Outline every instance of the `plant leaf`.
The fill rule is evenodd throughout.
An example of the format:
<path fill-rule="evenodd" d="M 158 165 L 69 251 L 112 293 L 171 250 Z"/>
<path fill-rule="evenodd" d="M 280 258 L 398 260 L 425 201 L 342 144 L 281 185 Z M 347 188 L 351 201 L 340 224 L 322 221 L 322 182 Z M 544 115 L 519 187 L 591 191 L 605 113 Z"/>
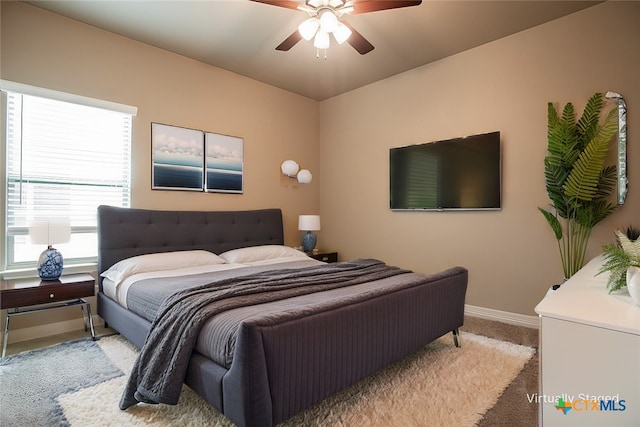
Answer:
<path fill-rule="evenodd" d="M 556 216 L 546 210 L 542 209 L 543 208 L 538 208 L 539 210 L 544 216 L 553 231 L 556 238 L 558 240 L 562 239 L 563 234 L 561 225 Z"/>
<path fill-rule="evenodd" d="M 581 117 L 576 124 L 577 131 L 579 132 L 582 137 L 581 139 L 586 143 L 594 138 L 597 132 L 600 113 L 603 105 L 603 93 L 595 93 L 588 101 L 584 109 Z"/>
<path fill-rule="evenodd" d="M 617 239 L 622 250 L 631 258 L 635 257 L 636 259 L 640 259 L 640 242 L 636 241 L 631 241 L 626 234 L 616 229 L 615 234 Z"/>
<path fill-rule="evenodd" d="M 596 130 L 593 136 L 586 145 L 576 162 L 563 187 L 567 197 L 574 198 L 585 201 L 590 201 L 594 199 L 598 193 L 598 189 L 600 185 L 601 175 L 609 148 L 612 137 L 617 133 L 617 115 L 612 114 L 617 111 L 613 108 L 608 114 L 603 125 Z M 586 114 L 593 114 L 593 112 L 589 112 Z"/>

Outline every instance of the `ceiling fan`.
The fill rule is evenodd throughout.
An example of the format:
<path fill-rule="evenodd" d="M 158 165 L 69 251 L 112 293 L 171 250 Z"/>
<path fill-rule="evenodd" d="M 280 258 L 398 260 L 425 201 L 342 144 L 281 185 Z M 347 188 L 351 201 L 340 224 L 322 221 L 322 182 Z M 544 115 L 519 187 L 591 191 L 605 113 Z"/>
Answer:
<path fill-rule="evenodd" d="M 287 51 L 304 38 L 307 42 L 314 38 L 314 46 L 319 49 L 327 49 L 330 44 L 330 34 L 333 34 L 335 40 L 340 44 L 347 42 L 362 55 L 374 50 L 374 46 L 350 25 L 340 19 L 347 14 L 351 15 L 420 5 L 423 0 L 250 0 L 256 2 L 285 8 L 299 10 L 307 13 L 310 17 L 299 25 L 298 29 L 277 46 L 275 50 Z"/>

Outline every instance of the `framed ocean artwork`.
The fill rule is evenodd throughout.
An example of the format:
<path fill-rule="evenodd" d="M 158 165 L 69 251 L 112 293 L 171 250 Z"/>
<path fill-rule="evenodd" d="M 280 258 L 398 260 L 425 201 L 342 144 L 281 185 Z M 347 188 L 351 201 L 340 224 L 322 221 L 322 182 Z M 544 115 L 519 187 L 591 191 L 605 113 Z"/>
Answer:
<path fill-rule="evenodd" d="M 204 191 L 204 131 L 156 123 L 151 123 L 152 149 L 152 189 L 171 190 Z"/>
<path fill-rule="evenodd" d="M 151 127 L 152 151 L 152 190 L 175 190 L 198 191 L 232 193 L 243 193 L 243 138 L 152 122 Z"/>
<path fill-rule="evenodd" d="M 206 192 L 243 193 L 243 138 L 207 132 L 205 134 L 205 183 L 204 188 Z"/>

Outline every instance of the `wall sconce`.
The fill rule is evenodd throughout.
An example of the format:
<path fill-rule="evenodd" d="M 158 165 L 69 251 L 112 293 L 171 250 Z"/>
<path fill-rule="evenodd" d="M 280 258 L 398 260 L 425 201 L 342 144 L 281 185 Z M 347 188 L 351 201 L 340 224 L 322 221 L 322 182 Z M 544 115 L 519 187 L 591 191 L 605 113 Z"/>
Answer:
<path fill-rule="evenodd" d="M 306 169 L 300 169 L 298 163 L 292 160 L 285 160 L 281 166 L 281 170 L 283 174 L 290 178 L 297 178 L 298 182 L 302 184 L 309 184 L 312 180 L 312 175 L 310 171 Z"/>

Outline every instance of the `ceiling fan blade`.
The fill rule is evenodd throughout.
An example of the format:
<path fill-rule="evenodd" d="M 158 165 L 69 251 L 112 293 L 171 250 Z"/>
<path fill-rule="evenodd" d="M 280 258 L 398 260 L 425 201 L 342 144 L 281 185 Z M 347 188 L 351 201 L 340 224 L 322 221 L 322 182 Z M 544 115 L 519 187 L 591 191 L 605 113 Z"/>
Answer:
<path fill-rule="evenodd" d="M 296 9 L 302 4 L 300 1 L 294 0 L 249 0 L 251 1 L 275 6 L 280 7 L 291 9 Z"/>
<path fill-rule="evenodd" d="M 302 37 L 297 29 L 294 33 L 293 33 L 288 37 L 279 45 L 274 49 L 282 51 L 287 51 L 289 50 L 302 39 Z"/>
<path fill-rule="evenodd" d="M 363 0 L 352 0 L 351 2 L 354 10 L 348 14 L 353 15 L 367 13 L 376 11 L 400 8 L 415 6 L 421 5 L 422 0 L 377 0 L 373 1 Z"/>
<path fill-rule="evenodd" d="M 349 28 L 353 32 L 347 40 L 347 41 L 352 47 L 362 55 L 366 54 L 374 49 L 374 46 L 367 40 L 349 24 L 346 22 L 342 21 L 343 24 Z"/>

